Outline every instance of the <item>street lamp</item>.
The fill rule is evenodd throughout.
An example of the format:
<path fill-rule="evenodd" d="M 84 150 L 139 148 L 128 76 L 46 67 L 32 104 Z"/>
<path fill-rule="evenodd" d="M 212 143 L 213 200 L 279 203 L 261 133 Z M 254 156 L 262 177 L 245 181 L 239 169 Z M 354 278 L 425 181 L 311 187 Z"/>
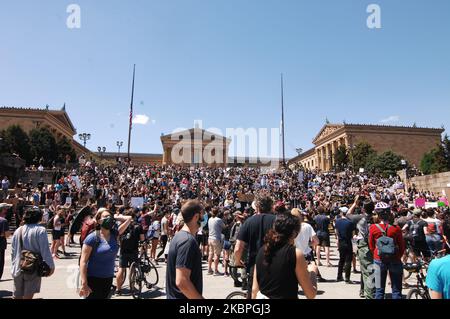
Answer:
<path fill-rule="evenodd" d="M 303 149 L 301 148 L 297 148 L 296 151 L 298 154 L 299 155 L 301 155 L 303 153 Z"/>
<path fill-rule="evenodd" d="M 102 160 L 103 158 L 103 156 L 106 151 L 106 147 L 101 147 L 99 145 L 97 149 L 100 154 L 101 158 Z"/>
<path fill-rule="evenodd" d="M 123 145 L 123 142 L 121 141 L 117 141 L 118 152 L 119 154 L 118 154 L 120 158 L 120 151 L 120 150 Z"/>
<path fill-rule="evenodd" d="M 82 142 L 83 140 L 83 144 L 85 148 L 86 147 L 86 143 L 89 139 L 90 141 L 91 135 L 92 134 L 86 133 L 81 133 L 80 135 L 79 133 L 79 138 Z"/>

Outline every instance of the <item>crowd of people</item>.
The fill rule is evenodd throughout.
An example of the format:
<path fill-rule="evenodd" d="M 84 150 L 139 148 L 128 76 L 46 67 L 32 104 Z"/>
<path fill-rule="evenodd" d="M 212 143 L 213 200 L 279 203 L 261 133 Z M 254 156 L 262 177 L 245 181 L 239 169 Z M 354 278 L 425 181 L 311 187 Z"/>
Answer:
<path fill-rule="evenodd" d="M 317 292 L 317 284 L 328 280 L 321 275 L 319 267 L 331 267 L 330 248 L 334 236 L 339 254 L 339 261 L 335 281 L 356 284 L 350 280 L 351 271 L 361 273 L 360 297 L 370 299 L 384 299 L 386 282 L 391 281 L 393 299 L 403 298 L 403 263 L 420 259 L 431 261 L 426 281 L 434 298 L 450 298 L 450 257 L 434 258 L 443 251 L 449 252 L 450 218 L 448 204 L 426 209 L 414 206 L 418 198 L 437 203 L 442 196 L 412 187 L 408 188 L 396 177 L 387 178 L 350 173 L 325 173 L 317 171 L 296 171 L 286 168 L 273 171 L 256 168 L 220 168 L 165 166 L 130 166 L 126 165 L 102 166 L 87 160 L 76 170 L 55 172 L 51 182 L 46 184 L 42 178 L 38 183 L 19 181 L 13 186 L 6 176 L 2 182 L 3 202 L 0 206 L 0 277 L 3 271 L 6 239 L 12 235 L 13 294 L 15 298 L 31 298 L 40 291 L 42 277 L 36 272 L 23 272 L 25 260 L 23 251 L 33 251 L 39 258 L 38 265 L 47 264 L 46 277 L 54 273 L 55 259 L 67 256 L 65 246 L 75 245 L 75 236 L 79 230 L 81 284 L 79 295 L 86 299 L 106 299 L 113 293 L 122 294 L 125 271 L 138 256 L 140 249 L 148 249 L 150 259 L 156 263 L 166 263 L 166 293 L 168 298 L 202 298 L 203 286 L 202 260 L 208 265 L 207 276 L 227 276 L 241 266 L 242 281 L 234 284 L 248 290 L 248 298 L 297 299 L 299 284 L 307 298 L 314 298 Z M 76 215 L 82 207 L 88 207 L 89 212 L 80 222 Z M 71 231 L 73 223 L 81 223 L 77 232 Z M 46 228 L 51 230 L 52 243 L 48 239 Z M 115 271 L 117 254 L 119 258 L 117 275 Z M 355 268 L 359 259 L 360 271 Z"/>

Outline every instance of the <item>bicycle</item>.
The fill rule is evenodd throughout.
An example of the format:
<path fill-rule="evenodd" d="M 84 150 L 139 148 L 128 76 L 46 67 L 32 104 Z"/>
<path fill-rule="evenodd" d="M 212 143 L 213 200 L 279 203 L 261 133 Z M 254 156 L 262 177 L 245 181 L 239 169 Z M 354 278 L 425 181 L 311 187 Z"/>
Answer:
<path fill-rule="evenodd" d="M 407 299 L 431 299 L 431 297 L 427 286 L 426 285 L 426 275 L 423 273 L 426 273 L 430 264 L 432 260 L 441 258 L 441 257 L 445 256 L 446 250 L 442 250 L 433 253 L 431 258 L 425 259 L 422 253 L 422 258 L 416 263 L 408 263 L 404 265 L 404 270 L 405 270 L 412 274 L 415 273 L 417 281 L 416 287 L 410 290 L 407 295 Z"/>
<path fill-rule="evenodd" d="M 407 295 L 406 299 L 431 299 L 430 294 L 425 282 L 426 278 L 423 271 L 426 267 L 426 263 L 420 261 L 417 263 L 408 263 L 404 265 L 404 269 L 412 274 L 416 273 L 417 283 L 416 287 L 410 290 Z"/>
<path fill-rule="evenodd" d="M 241 269 L 247 268 L 244 266 L 231 266 L 230 264 L 229 269 L 230 267 L 230 273 L 233 280 L 238 281 L 240 280 L 239 271 Z M 247 292 L 245 291 L 235 291 L 231 293 L 224 299 L 230 300 L 228 299 L 247 299 Z M 247 272 L 247 277 L 248 279 L 249 275 Z"/>
<path fill-rule="evenodd" d="M 129 281 L 131 294 L 134 299 L 141 299 L 143 285 L 149 290 L 156 286 L 159 281 L 159 275 L 157 270 L 155 266 L 151 261 L 147 254 L 147 249 L 143 249 L 139 256 L 138 260 L 132 263 L 130 267 Z M 149 242 L 145 241 L 144 243 L 141 243 L 141 247 L 146 245 Z"/>

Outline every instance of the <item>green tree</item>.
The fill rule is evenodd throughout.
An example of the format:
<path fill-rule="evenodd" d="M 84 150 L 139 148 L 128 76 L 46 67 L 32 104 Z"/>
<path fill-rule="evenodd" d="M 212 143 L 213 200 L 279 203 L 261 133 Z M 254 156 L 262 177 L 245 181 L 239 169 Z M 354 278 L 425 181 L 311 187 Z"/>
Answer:
<path fill-rule="evenodd" d="M 15 153 L 19 155 L 23 159 L 29 162 L 31 158 L 29 138 L 25 131 L 18 125 L 12 125 L 6 129 L 3 133 L 3 150 L 8 153 Z"/>
<path fill-rule="evenodd" d="M 367 165 L 367 170 L 372 173 L 381 175 L 384 177 L 395 176 L 398 171 L 402 169 L 401 161 L 403 158 L 397 154 L 391 151 L 387 151 L 380 155 L 371 155 L 368 160 Z"/>
<path fill-rule="evenodd" d="M 34 129 L 30 132 L 30 148 L 33 159 L 35 158 L 39 161 L 43 157 L 45 165 L 50 165 L 52 162 L 57 160 L 57 149 L 55 137 L 53 135 L 47 128 L 40 128 Z"/>
<path fill-rule="evenodd" d="M 450 170 L 450 139 L 448 135 L 446 134 L 442 143 L 443 148 L 444 152 L 444 155 L 446 159 L 447 165 L 447 170 Z"/>
<path fill-rule="evenodd" d="M 57 162 L 61 163 L 65 163 L 66 159 L 66 157 L 68 154 L 70 158 L 70 162 L 74 162 L 76 158 L 76 154 L 75 151 L 70 142 L 66 137 L 63 137 L 57 141 L 56 150 L 57 148 Z"/>
<path fill-rule="evenodd" d="M 356 144 L 354 148 L 350 153 L 350 162 L 354 166 L 354 170 L 358 170 L 359 168 L 363 168 L 367 169 L 368 159 L 372 158 L 376 155 L 376 151 L 373 149 L 371 145 L 366 142 L 363 142 Z"/>
<path fill-rule="evenodd" d="M 343 171 L 347 166 L 349 162 L 349 156 L 348 151 L 345 145 L 342 145 L 338 147 L 334 155 L 334 160 L 336 168 L 340 171 Z"/>
<path fill-rule="evenodd" d="M 435 174 L 448 171 L 449 170 L 448 161 L 446 157 L 444 146 L 440 144 L 440 146 L 436 148 L 425 154 L 422 160 L 420 165 L 421 171 L 425 174 Z"/>

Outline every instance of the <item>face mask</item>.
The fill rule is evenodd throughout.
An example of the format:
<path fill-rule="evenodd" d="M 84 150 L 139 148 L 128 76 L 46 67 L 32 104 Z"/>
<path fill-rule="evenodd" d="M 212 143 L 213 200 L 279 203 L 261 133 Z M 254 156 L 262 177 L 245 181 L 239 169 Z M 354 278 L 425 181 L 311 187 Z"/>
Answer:
<path fill-rule="evenodd" d="M 108 218 L 103 219 L 101 225 L 101 227 L 105 229 L 110 230 L 112 229 L 115 223 L 115 222 L 114 218 L 110 217 L 106 217 Z"/>

